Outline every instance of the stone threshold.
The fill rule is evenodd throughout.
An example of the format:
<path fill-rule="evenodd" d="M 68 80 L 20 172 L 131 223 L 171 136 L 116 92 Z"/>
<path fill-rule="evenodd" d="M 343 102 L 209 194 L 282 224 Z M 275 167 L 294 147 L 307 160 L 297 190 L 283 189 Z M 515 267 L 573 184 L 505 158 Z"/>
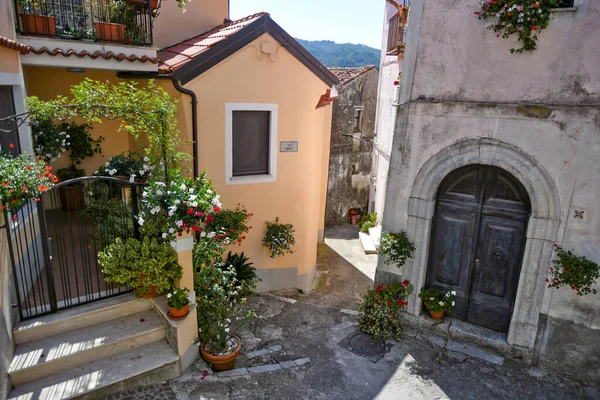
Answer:
<path fill-rule="evenodd" d="M 405 313 L 402 318 L 406 328 L 404 334 L 408 336 L 427 341 L 448 350 L 455 351 L 473 357 L 479 358 L 492 363 L 502 365 L 505 357 L 526 364 L 532 364 L 533 352 L 529 349 L 511 345 L 507 343 L 507 335 L 502 333 L 478 326 L 459 320 L 447 317 L 440 321 L 432 320 L 425 312 L 418 316 Z"/>

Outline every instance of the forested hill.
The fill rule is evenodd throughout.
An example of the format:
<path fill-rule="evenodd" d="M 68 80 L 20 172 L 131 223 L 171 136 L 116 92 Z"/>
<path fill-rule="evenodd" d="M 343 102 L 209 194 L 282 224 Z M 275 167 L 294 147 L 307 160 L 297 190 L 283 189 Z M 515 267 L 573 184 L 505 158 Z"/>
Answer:
<path fill-rule="evenodd" d="M 329 40 L 313 41 L 295 39 L 323 64 L 327 67 L 358 67 L 368 65 L 377 65 L 379 68 L 380 50 L 360 44 L 349 44 L 351 43 L 339 44 Z"/>

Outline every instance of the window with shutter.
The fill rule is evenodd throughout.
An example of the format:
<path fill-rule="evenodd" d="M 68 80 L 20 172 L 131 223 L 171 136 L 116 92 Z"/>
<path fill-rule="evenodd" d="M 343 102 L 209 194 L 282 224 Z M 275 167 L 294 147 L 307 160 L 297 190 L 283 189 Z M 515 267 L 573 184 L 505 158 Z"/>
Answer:
<path fill-rule="evenodd" d="M 270 111 L 233 111 L 232 119 L 233 123 L 233 177 L 264 174 L 269 174 L 269 130 Z"/>
<path fill-rule="evenodd" d="M 226 184 L 237 184 L 271 182 L 276 180 L 277 158 L 278 143 L 277 138 L 277 120 L 278 108 L 277 104 L 256 103 L 226 103 L 225 108 L 226 122 L 225 120 L 226 134 Z"/>

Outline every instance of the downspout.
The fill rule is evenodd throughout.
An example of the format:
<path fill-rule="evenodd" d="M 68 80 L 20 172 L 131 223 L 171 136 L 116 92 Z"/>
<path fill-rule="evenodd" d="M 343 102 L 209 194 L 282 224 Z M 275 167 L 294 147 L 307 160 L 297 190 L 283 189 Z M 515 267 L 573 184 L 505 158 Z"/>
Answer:
<path fill-rule="evenodd" d="M 197 102 L 197 97 L 194 91 L 182 87 L 176 79 L 172 77 L 172 82 L 175 89 L 180 92 L 188 95 L 191 97 L 192 111 L 192 131 L 193 153 L 193 174 L 194 178 L 198 178 L 198 125 Z"/>

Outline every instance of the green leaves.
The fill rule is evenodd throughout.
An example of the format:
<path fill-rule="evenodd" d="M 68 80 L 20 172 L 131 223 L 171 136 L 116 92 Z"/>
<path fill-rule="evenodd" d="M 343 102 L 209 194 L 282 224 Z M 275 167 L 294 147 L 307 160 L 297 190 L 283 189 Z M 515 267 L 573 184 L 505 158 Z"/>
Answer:
<path fill-rule="evenodd" d="M 577 256 L 573 254 L 571 250 L 565 252 L 561 247 L 555 244 L 556 257 L 553 261 L 554 267 L 550 267 L 550 278 L 546 280 L 549 288 L 553 287 L 558 289 L 562 286 L 568 286 L 575 291 L 577 295 L 581 296 L 586 295 L 591 293 L 596 294 L 598 290 L 592 287 L 594 283 L 600 276 L 600 266 L 592 261 L 583 256 Z"/>
<path fill-rule="evenodd" d="M 455 291 L 442 293 L 439 289 L 430 289 L 423 287 L 419 293 L 419 297 L 427 309 L 436 312 L 446 311 L 449 312 L 455 304 L 454 299 L 456 293 Z"/>
<path fill-rule="evenodd" d="M 3 204 L 2 209 L 7 208 L 11 210 L 15 210 L 21 207 L 30 199 L 37 198 L 53 186 L 57 179 L 51 172 L 51 167 L 45 165 L 43 161 L 35 158 L 29 153 L 23 153 L 16 157 L 4 153 L 0 153 L 0 199 Z"/>
<path fill-rule="evenodd" d="M 409 240 L 405 231 L 402 231 L 398 233 L 384 233 L 381 238 L 380 245 L 378 249 L 378 254 L 386 256 L 384 260 L 385 264 L 395 265 L 399 268 L 402 268 L 405 264 L 407 260 L 412 258 L 416 249 L 415 245 Z"/>
<path fill-rule="evenodd" d="M 146 293 L 151 285 L 155 285 L 157 294 L 163 293 L 174 287 L 176 281 L 182 278 L 182 270 L 177 261 L 177 254 L 170 244 L 145 237 L 142 241 L 130 237 L 124 243 L 120 238 L 116 238 L 115 243 L 110 245 L 98 254 L 98 259 L 103 268 L 106 282 L 138 288 L 135 293 L 140 294 Z M 137 287 L 141 282 L 140 277 L 143 277 L 143 287 Z"/>

